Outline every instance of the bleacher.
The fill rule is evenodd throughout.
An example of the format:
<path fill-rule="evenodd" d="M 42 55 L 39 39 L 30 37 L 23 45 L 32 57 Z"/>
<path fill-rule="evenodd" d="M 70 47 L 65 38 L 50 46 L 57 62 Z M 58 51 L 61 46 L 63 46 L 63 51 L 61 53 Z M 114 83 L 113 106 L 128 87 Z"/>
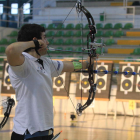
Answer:
<path fill-rule="evenodd" d="M 119 55 L 125 57 L 129 57 L 129 55 L 135 55 L 133 56 L 140 54 L 138 48 L 140 44 L 139 38 L 138 37 L 140 36 L 140 32 L 136 31 L 133 31 L 133 24 L 129 23 L 127 23 L 123 26 L 121 23 L 117 23 L 113 25 L 112 23 L 106 23 L 103 27 L 103 23 L 97 23 L 96 26 L 97 30 L 97 34 L 95 35 L 97 43 L 101 43 L 101 38 L 103 39 L 104 43 L 106 46 L 103 51 L 104 54 L 105 52 L 105 56 L 111 57 L 109 56 Z M 82 47 L 86 48 L 87 42 L 87 35 L 89 32 L 89 28 L 87 23 L 85 26 L 82 24 L 77 24 L 75 25 L 71 23 L 66 25 L 62 24 L 58 24 L 58 27 L 54 24 L 49 24 L 47 27 L 46 24 L 39 24 L 42 26 L 46 28 L 46 36 L 50 44 L 49 46 L 59 50 L 62 50 L 60 51 L 49 51 L 49 54 L 54 57 L 60 56 L 65 57 L 70 55 L 70 57 L 75 56 L 76 55 L 72 52 L 76 52 L 78 53 L 76 56 L 80 57 L 80 56 L 82 52 Z M 0 54 L 4 56 L 6 46 L 12 43 L 16 42 L 18 31 L 16 30 L 10 33 L 7 37 L 0 40 Z M 101 54 L 101 51 L 98 47 L 97 52 L 97 53 Z M 80 28 L 83 28 L 83 32 L 81 32 Z"/>
<path fill-rule="evenodd" d="M 103 43 L 107 46 L 103 49 L 104 56 L 100 56 L 100 58 L 110 58 L 110 59 L 114 57 L 119 58 L 126 59 L 131 57 L 132 58 L 136 59 L 137 57 L 140 53 L 139 47 L 140 43 L 139 38 L 140 34 L 140 30 L 136 30 L 132 28 L 135 26 L 133 23 L 123 22 L 109 22 L 99 21 L 98 15 L 94 15 L 95 20 L 96 22 L 97 34 L 95 35 L 97 43 L 101 43 L 103 39 Z M 48 40 L 50 43 L 49 47 L 55 48 L 56 49 L 60 51 L 49 51 L 49 54 L 53 57 L 63 58 L 64 57 L 72 57 L 77 58 L 75 57 L 81 58 L 82 49 L 80 48 L 86 48 L 87 42 L 87 34 L 89 33 L 89 29 L 88 24 L 80 24 L 76 21 L 72 22 L 71 24 L 68 20 L 68 22 L 64 24 L 52 23 L 50 22 L 51 20 L 53 21 L 51 18 L 57 18 L 55 17 L 56 16 L 52 17 L 49 15 L 47 15 L 43 17 L 45 21 L 47 16 L 50 16 L 50 21 L 49 22 L 50 23 L 43 23 L 43 21 L 41 21 L 43 24 L 37 23 L 46 28 L 46 36 Z M 0 54 L 1 56 L 5 56 L 5 48 L 10 44 L 17 41 L 16 40 L 18 31 L 16 30 L 10 33 L 6 36 L 0 40 Z M 99 1 L 95 1 L 95 6 L 94 4 L 90 5 L 90 2 L 94 2 L 92 1 L 85 2 L 85 7 L 87 3 L 88 5 L 89 3 L 89 7 L 93 6 L 94 8 L 96 5 L 101 6 L 103 6 L 98 4 L 100 3 L 105 4 L 104 6 L 106 6 L 106 4 L 111 7 L 123 6 L 123 2 L 121 1 L 105 1 L 101 0 Z M 41 20 L 41 19 L 40 15 L 39 15 L 34 18 L 34 23 L 40 19 Z M 39 13 L 45 15 L 44 13 L 48 14 L 48 8 L 47 8 L 43 11 Z M 98 47 L 97 52 L 97 53 L 101 54 L 101 51 Z M 128 6 L 132 5 L 132 1 L 127 3 Z M 59 11 L 62 12 L 59 9 L 55 8 L 55 12 Z M 112 60 L 116 63 L 120 61 Z M 87 57 L 86 53 L 83 57 Z M 60 21 L 60 23 L 63 18 L 62 16 Z M 65 4 L 64 0 L 62 4 Z M 56 7 L 60 7 L 57 4 Z M 91 10 L 92 10 L 92 8 L 87 8 Z M 81 28 L 83 29 L 81 33 Z M 73 52 L 77 52 L 78 53 L 73 53 Z M 59 13 L 60 15 L 63 13 Z M 112 18 L 111 16 L 108 18 Z M 70 6 L 69 3 L 68 6 Z M 107 9 L 106 12 L 108 12 Z M 121 8 L 120 11 L 122 10 Z"/>

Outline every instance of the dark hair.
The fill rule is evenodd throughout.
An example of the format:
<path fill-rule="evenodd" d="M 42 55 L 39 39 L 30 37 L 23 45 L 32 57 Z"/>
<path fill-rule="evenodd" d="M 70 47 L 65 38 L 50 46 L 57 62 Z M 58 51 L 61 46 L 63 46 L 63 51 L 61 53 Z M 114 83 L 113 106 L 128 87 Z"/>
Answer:
<path fill-rule="evenodd" d="M 19 42 L 20 41 L 29 41 L 33 40 L 34 37 L 38 38 L 36 39 L 41 39 L 41 33 L 44 32 L 45 32 L 45 28 L 37 24 L 26 24 L 22 26 L 18 33 L 17 41 Z M 27 52 L 31 50 L 30 48 L 26 50 L 24 51 Z"/>

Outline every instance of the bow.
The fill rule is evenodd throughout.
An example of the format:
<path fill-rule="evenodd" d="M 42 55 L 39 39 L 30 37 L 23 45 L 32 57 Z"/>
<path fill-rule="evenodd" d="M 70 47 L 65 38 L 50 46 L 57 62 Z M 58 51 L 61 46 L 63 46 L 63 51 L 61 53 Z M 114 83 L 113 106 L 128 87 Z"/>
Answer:
<path fill-rule="evenodd" d="M 88 73 L 89 76 L 88 81 L 90 85 L 89 94 L 88 98 L 85 104 L 83 105 L 80 103 L 78 103 L 76 109 L 75 107 L 71 99 L 70 99 L 74 107 L 76 111 L 77 115 L 81 115 L 83 110 L 85 110 L 93 101 L 95 96 L 97 84 L 95 84 L 94 79 L 93 67 L 94 65 L 91 61 L 93 57 L 96 57 L 96 48 L 99 47 L 101 48 L 101 52 L 103 52 L 102 47 L 103 49 L 104 45 L 103 43 L 96 43 L 95 39 L 95 35 L 97 32 L 94 20 L 91 14 L 82 4 L 80 0 L 78 0 L 76 4 L 76 10 L 78 14 L 82 12 L 83 13 L 84 13 L 88 21 L 89 29 L 90 30 L 87 36 L 87 47 L 86 49 L 82 48 L 82 52 L 82 53 L 87 54 L 89 55 L 90 60 L 87 72 L 86 70 L 76 71 L 77 72 L 83 72 Z M 62 50 L 51 48 L 49 46 L 49 50 L 52 51 L 62 51 Z M 74 52 L 77 53 L 81 53 L 81 52 Z M 97 59 L 96 61 L 96 66 L 97 64 Z M 49 54 L 48 52 L 49 57 L 51 58 Z M 66 20 L 65 18 L 64 22 Z M 71 52 L 70 50 L 69 52 Z M 68 97 L 70 98 L 70 96 Z M 52 63 L 53 65 L 53 62 Z"/>
<path fill-rule="evenodd" d="M 80 103 L 77 104 L 77 108 L 76 109 L 77 115 L 81 115 L 83 110 L 85 110 L 93 101 L 96 93 L 96 89 L 97 85 L 94 80 L 94 75 L 93 70 L 94 64 L 91 63 L 91 59 L 94 57 L 96 57 L 96 48 L 99 47 L 100 47 L 102 51 L 102 49 L 104 46 L 104 44 L 102 43 L 96 43 L 95 40 L 95 35 L 97 32 L 94 20 L 90 12 L 83 6 L 82 5 L 81 1 L 79 0 L 78 0 L 76 4 L 76 9 L 78 13 L 79 13 L 83 12 L 85 15 L 88 21 L 89 29 L 90 30 L 87 36 L 87 49 L 83 49 L 83 51 L 88 51 L 88 53 L 90 60 L 89 64 L 88 69 L 87 71 L 80 71 L 83 72 L 87 72 L 89 76 L 88 81 L 90 85 L 89 94 L 88 98 L 85 104 L 83 105 Z M 97 60 L 96 61 L 97 63 Z"/>
<path fill-rule="evenodd" d="M 9 97 L 9 99 L 8 97 L 6 102 L 7 106 L 6 111 L 4 114 L 4 118 L 2 120 L 0 124 L 0 129 L 2 129 L 8 120 L 9 116 L 11 112 L 12 107 L 16 104 L 15 103 L 14 99 L 13 99 Z"/>

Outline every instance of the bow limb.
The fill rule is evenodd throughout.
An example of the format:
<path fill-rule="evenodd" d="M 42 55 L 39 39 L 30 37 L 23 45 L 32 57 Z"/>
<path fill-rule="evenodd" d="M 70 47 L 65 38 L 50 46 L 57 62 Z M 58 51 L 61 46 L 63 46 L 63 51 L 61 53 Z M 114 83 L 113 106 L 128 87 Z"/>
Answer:
<path fill-rule="evenodd" d="M 2 129 L 8 120 L 9 116 L 11 112 L 12 107 L 16 104 L 15 103 L 14 99 L 8 98 L 6 104 L 7 102 L 7 106 L 5 114 L 4 112 L 4 117 L 0 124 L 0 129 Z"/>

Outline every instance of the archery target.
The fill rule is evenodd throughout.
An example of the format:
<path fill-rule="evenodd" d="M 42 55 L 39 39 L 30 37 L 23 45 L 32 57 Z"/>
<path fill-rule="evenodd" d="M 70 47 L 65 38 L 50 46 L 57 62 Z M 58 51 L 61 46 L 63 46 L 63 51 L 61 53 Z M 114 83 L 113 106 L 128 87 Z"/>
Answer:
<path fill-rule="evenodd" d="M 133 71 L 131 67 L 127 67 L 123 69 L 125 70 L 124 71 L 130 72 L 134 72 Z M 133 75 L 124 75 L 124 77 L 129 78 Z"/>
<path fill-rule="evenodd" d="M 126 93 L 131 92 L 133 91 L 133 86 L 134 76 L 132 75 L 126 75 L 122 74 L 121 76 L 121 80 L 120 91 L 124 91 L 124 94 L 128 94 Z M 122 66 L 122 71 L 124 72 L 125 71 L 130 72 L 134 72 L 134 66 Z"/>
<path fill-rule="evenodd" d="M 136 78 L 136 92 L 140 92 L 140 74 L 138 74 Z M 138 73 L 140 73 L 140 66 L 138 66 L 137 74 Z"/>
<path fill-rule="evenodd" d="M 54 77 L 53 82 L 53 88 L 57 89 L 56 90 L 56 91 L 60 91 L 60 89 L 63 89 L 65 85 L 65 82 L 66 72 L 65 72 L 60 75 L 58 76 L 60 77 Z"/>
<path fill-rule="evenodd" d="M 107 69 L 103 66 L 101 66 L 96 70 L 101 71 L 105 71 Z M 101 77 L 105 75 L 104 73 L 98 73 L 97 75 Z"/>
<path fill-rule="evenodd" d="M 5 63 L 4 76 L 3 86 L 8 88 L 6 89 L 9 90 L 10 90 L 10 87 L 12 87 L 10 80 L 8 71 L 9 67 L 9 64 L 7 63 Z"/>
<path fill-rule="evenodd" d="M 95 75 L 95 83 L 97 83 L 97 92 L 100 93 L 101 93 L 101 90 L 106 90 L 107 86 L 107 74 L 101 73 L 99 73 Z M 100 66 L 99 64 L 97 70 L 99 71 L 103 71 L 108 70 L 108 65 L 101 64 Z"/>
<path fill-rule="evenodd" d="M 123 81 L 122 84 L 123 89 L 128 90 L 131 88 L 132 84 L 132 82 L 128 79 L 127 79 Z"/>
<path fill-rule="evenodd" d="M 97 80 L 97 84 L 99 89 L 102 89 L 105 85 L 105 83 L 104 79 L 101 78 Z"/>
<path fill-rule="evenodd" d="M 81 89 L 82 88 L 85 94 L 89 89 L 90 87 L 90 85 L 88 81 L 88 76 L 89 78 L 88 73 L 80 73 L 80 80 L 79 89 Z"/>

